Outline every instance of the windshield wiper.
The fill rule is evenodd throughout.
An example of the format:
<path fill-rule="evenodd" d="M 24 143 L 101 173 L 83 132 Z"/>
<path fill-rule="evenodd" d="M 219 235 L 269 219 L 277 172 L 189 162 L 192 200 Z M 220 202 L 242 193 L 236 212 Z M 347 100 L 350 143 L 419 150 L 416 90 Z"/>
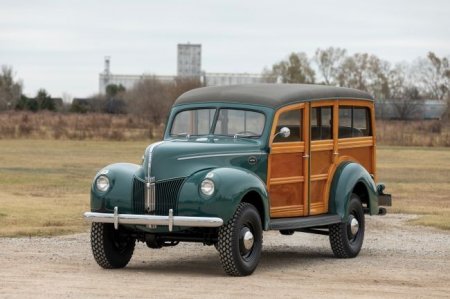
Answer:
<path fill-rule="evenodd" d="M 176 137 L 186 137 L 186 139 L 189 139 L 191 135 L 189 133 L 185 132 L 181 133 L 171 135 L 171 136 Z"/>

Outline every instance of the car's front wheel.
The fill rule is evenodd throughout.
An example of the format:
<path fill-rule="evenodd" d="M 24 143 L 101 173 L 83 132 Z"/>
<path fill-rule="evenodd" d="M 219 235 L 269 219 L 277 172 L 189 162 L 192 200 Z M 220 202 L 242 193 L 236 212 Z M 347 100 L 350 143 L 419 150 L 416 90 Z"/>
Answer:
<path fill-rule="evenodd" d="M 219 253 L 222 266 L 226 273 L 232 276 L 244 276 L 252 274 L 259 262 L 262 248 L 262 228 L 260 216 L 256 208 L 252 205 L 248 203 L 241 203 L 233 216 L 229 221 L 220 228 L 217 246 Z"/>
<path fill-rule="evenodd" d="M 335 224 L 329 226 L 329 236 L 331 247 L 335 256 L 339 258 L 351 258 L 356 257 L 359 253 L 363 243 L 365 226 L 364 211 L 359 196 L 355 194 L 352 194 L 348 206 L 348 218 L 346 222 Z"/>
<path fill-rule="evenodd" d="M 119 230 L 115 230 L 113 224 L 101 223 L 92 223 L 91 230 L 91 246 L 94 257 L 98 265 L 106 269 L 121 268 L 125 267 L 130 260 L 133 254 L 136 240 L 128 235 L 123 229 L 119 227 Z"/>

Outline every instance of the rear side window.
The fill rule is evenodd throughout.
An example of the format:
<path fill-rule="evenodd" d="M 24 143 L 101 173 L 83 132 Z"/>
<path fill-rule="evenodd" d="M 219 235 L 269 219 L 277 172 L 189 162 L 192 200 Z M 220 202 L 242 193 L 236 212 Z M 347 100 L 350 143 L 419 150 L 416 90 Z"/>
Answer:
<path fill-rule="evenodd" d="M 345 106 L 341 106 L 339 109 L 339 138 L 346 138 L 357 137 L 372 136 L 371 125 L 370 109 L 366 107 Z"/>
<path fill-rule="evenodd" d="M 332 126 L 333 122 L 332 115 L 332 106 L 327 106 L 325 107 L 316 107 L 312 108 L 311 113 L 311 140 L 321 140 L 332 139 L 332 131 L 333 133 Z"/>

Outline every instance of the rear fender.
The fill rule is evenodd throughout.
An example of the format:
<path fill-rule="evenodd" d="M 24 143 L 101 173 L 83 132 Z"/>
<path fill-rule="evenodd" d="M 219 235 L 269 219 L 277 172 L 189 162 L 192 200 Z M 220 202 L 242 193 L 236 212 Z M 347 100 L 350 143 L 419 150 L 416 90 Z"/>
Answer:
<path fill-rule="evenodd" d="M 353 162 L 343 162 L 336 170 L 333 178 L 330 195 L 329 206 L 329 211 L 330 213 L 339 215 L 344 221 L 347 221 L 348 213 L 347 209 L 350 198 L 357 184 L 362 183 L 366 189 L 368 197 L 367 199 L 367 203 L 370 215 L 374 215 L 378 214 L 377 189 L 373 179 L 364 167 L 357 163 Z"/>

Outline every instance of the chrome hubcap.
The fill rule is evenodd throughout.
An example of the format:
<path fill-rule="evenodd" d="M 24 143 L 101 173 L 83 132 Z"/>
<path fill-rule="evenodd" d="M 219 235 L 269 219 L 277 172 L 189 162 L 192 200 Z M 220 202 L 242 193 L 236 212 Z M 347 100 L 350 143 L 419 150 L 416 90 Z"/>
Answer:
<path fill-rule="evenodd" d="M 244 235 L 243 238 L 243 243 L 244 247 L 246 250 L 250 250 L 253 246 L 254 242 L 254 237 L 251 231 L 249 230 L 247 230 Z"/>
<path fill-rule="evenodd" d="M 353 217 L 352 217 L 349 224 L 350 224 L 350 231 L 352 235 L 353 236 L 354 236 L 358 233 L 359 227 L 359 223 L 357 219 Z"/>

